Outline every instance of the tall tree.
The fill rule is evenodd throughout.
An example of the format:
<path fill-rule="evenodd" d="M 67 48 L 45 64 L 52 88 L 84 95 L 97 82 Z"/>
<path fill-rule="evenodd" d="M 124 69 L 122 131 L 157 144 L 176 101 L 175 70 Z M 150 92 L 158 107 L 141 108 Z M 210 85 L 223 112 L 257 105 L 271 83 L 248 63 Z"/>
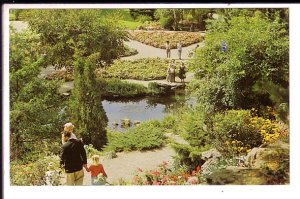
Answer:
<path fill-rule="evenodd" d="M 78 132 L 83 139 L 84 143 L 91 144 L 97 149 L 101 149 L 105 145 L 107 141 L 105 128 L 108 120 L 102 105 L 101 100 L 101 95 L 99 87 L 96 82 L 95 67 L 92 61 L 88 58 L 85 62 L 82 58 L 78 58 L 78 59 L 75 63 L 75 89 L 73 93 L 72 108 L 71 110 L 73 115 L 75 124 L 78 126 Z"/>

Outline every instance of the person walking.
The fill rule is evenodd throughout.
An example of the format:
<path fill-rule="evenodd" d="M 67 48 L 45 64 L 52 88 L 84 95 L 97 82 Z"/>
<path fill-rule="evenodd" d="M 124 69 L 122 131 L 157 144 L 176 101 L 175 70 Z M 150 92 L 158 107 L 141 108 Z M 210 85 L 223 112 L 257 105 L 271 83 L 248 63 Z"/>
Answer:
<path fill-rule="evenodd" d="M 182 47 L 182 43 L 180 42 L 178 43 L 177 44 L 178 56 L 181 61 Z"/>
<path fill-rule="evenodd" d="M 167 58 L 170 58 L 171 50 L 171 46 L 169 41 L 166 41 L 165 46 L 166 50 Z"/>
<path fill-rule="evenodd" d="M 84 174 L 83 167 L 87 168 L 87 158 L 85 150 L 82 141 L 74 138 L 71 138 L 71 132 L 67 131 L 63 131 L 62 134 L 62 138 L 64 142 L 62 146 L 62 150 L 60 159 L 60 163 L 61 167 L 65 169 L 66 175 L 66 185 L 70 186 L 75 185 L 83 185 Z"/>
<path fill-rule="evenodd" d="M 105 185 L 106 183 L 107 174 L 106 173 L 104 169 L 102 164 L 100 164 L 100 157 L 98 155 L 94 155 L 93 157 L 92 155 L 92 165 L 90 165 L 87 169 L 86 168 L 87 172 L 91 172 L 91 181 L 92 185 Z"/>
<path fill-rule="evenodd" d="M 180 67 L 179 70 L 178 76 L 180 79 L 183 84 L 184 82 L 185 77 L 186 79 L 186 71 L 184 63 L 182 62 Z"/>

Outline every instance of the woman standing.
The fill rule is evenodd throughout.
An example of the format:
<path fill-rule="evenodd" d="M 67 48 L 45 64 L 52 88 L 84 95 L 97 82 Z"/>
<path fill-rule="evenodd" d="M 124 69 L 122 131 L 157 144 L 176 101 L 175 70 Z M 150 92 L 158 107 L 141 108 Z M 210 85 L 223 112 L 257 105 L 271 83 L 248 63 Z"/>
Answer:
<path fill-rule="evenodd" d="M 186 78 L 186 70 L 183 62 L 182 62 L 180 67 L 179 70 L 178 76 L 181 80 L 182 83 L 184 83 L 184 79 Z"/>

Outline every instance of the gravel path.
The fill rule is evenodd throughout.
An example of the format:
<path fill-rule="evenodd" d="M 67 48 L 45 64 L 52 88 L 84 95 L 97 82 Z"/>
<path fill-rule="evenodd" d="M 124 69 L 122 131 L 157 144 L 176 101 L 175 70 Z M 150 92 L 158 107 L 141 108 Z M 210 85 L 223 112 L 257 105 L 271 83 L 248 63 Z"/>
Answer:
<path fill-rule="evenodd" d="M 125 152 L 117 153 L 117 158 L 112 159 L 108 159 L 105 157 L 101 157 L 102 159 L 101 163 L 102 163 L 105 170 L 108 176 L 107 181 L 110 183 L 118 184 L 119 180 L 122 179 L 128 182 L 130 182 L 134 176 L 134 174 L 137 170 L 139 168 L 143 170 L 147 170 L 154 169 L 164 161 L 168 162 L 169 166 L 173 161 L 172 156 L 175 156 L 175 151 L 169 146 L 162 147 L 164 148 L 149 151 L 141 152 L 142 151 Z M 175 142 L 183 144 L 188 144 L 187 142 L 177 135 L 169 133 L 165 135 L 175 141 Z M 90 173 L 86 172 L 84 168 L 85 174 L 84 181 L 84 185 L 88 186 L 91 185 L 91 180 Z M 90 162 L 88 159 L 88 166 Z"/>
<path fill-rule="evenodd" d="M 137 50 L 138 52 L 138 54 L 131 56 L 127 57 L 123 57 L 120 59 L 125 60 L 133 60 L 143 58 L 149 58 L 149 57 L 153 58 L 157 57 L 162 58 L 166 58 L 166 50 L 164 49 L 157 48 L 147 45 L 144 44 L 140 42 L 132 40 L 126 42 L 123 42 L 131 48 L 133 48 Z M 203 48 L 204 44 L 203 42 L 200 43 L 192 44 L 192 45 L 185 47 L 182 48 L 182 59 L 184 60 L 189 59 L 188 55 L 190 51 L 192 51 L 195 49 L 196 45 L 200 45 L 198 46 Z M 178 59 L 177 49 L 172 49 L 171 52 L 171 59 Z"/>

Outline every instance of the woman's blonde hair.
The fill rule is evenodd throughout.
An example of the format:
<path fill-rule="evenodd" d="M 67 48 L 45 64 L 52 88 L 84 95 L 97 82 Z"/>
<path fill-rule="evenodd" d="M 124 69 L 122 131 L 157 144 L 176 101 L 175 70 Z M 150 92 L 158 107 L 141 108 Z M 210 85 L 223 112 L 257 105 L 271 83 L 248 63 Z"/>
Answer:
<path fill-rule="evenodd" d="M 92 164 L 95 165 L 99 165 L 100 163 L 100 159 L 99 155 L 93 155 L 92 158 Z"/>

